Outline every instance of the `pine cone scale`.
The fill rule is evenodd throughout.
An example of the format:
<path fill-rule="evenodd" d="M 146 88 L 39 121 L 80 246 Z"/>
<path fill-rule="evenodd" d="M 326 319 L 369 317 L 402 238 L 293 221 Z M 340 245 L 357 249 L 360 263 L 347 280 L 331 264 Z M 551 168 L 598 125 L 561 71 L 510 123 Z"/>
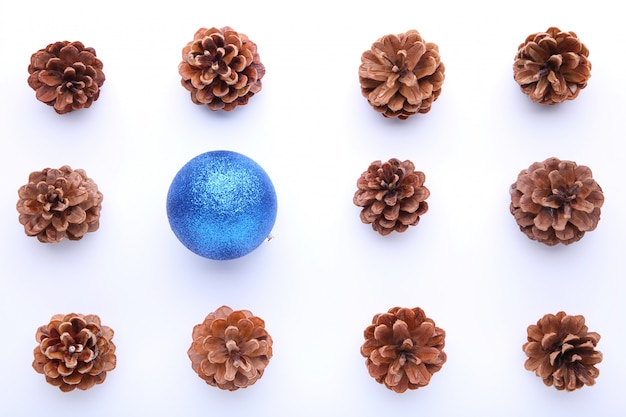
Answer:
<path fill-rule="evenodd" d="M 398 215 L 397 220 L 398 223 L 403 226 L 415 226 L 419 222 L 419 218 L 420 214 L 417 212 L 410 213 L 406 212 L 403 212 Z"/>
<path fill-rule="evenodd" d="M 425 200 L 430 196 L 430 190 L 424 187 L 423 186 L 425 179 L 422 174 L 416 182 L 421 185 L 417 187 L 413 186 L 411 195 L 407 195 L 407 199 L 402 201 L 407 203 L 410 201 L 417 202 L 418 205 Z"/>
<path fill-rule="evenodd" d="M 440 351 L 436 348 L 429 347 L 431 348 L 418 348 L 419 353 L 417 357 L 418 357 L 420 363 L 431 364 L 436 364 L 440 363 L 443 359 Z"/>
<path fill-rule="evenodd" d="M 58 359 L 60 360 L 64 358 L 64 354 L 57 345 L 60 341 L 57 339 L 52 339 L 48 344 L 52 343 L 52 345 L 48 346 L 44 346 L 43 342 L 41 348 L 42 353 L 51 359 Z"/>
<path fill-rule="evenodd" d="M 416 82 L 423 79 L 425 80 L 432 76 L 436 74 L 437 69 L 438 65 L 437 58 L 429 55 L 427 59 L 421 59 L 421 61 L 415 63 L 414 70 L 413 68 L 412 73 L 415 78 Z M 433 84 L 424 82 L 422 83 L 428 90 L 429 88 L 432 94 Z M 423 96 L 425 94 L 420 94 Z"/>
<path fill-rule="evenodd" d="M 368 95 L 368 99 L 373 105 L 378 106 L 384 106 L 394 95 L 398 90 L 400 86 L 395 83 L 388 84 L 390 83 L 385 82 L 380 84 L 373 89 Z"/>
<path fill-rule="evenodd" d="M 416 78 L 413 83 L 404 82 L 400 85 L 399 92 L 402 97 L 396 97 L 390 100 L 389 106 L 393 111 L 397 111 L 401 110 L 404 101 L 411 105 L 418 106 L 426 95 L 420 90 Z"/>
<path fill-rule="evenodd" d="M 36 371 L 40 373 L 44 373 L 47 377 L 53 379 L 53 380 L 60 377 L 57 367 L 53 364 L 49 362 L 46 362 L 42 367 L 41 363 L 37 363 L 33 364 L 34 367 Z M 34 351 L 37 352 L 37 349 Z"/>
<path fill-rule="evenodd" d="M 207 338 L 202 345 L 202 349 L 209 351 L 208 358 L 212 363 L 217 363 L 222 364 L 226 362 L 229 356 L 229 352 L 223 340 L 224 339 L 212 338 Z"/>
<path fill-rule="evenodd" d="M 63 80 L 63 76 L 57 71 L 47 70 L 42 70 L 39 75 L 39 81 L 43 82 L 46 86 L 54 88 L 60 84 Z"/>
<path fill-rule="evenodd" d="M 422 363 L 415 364 L 409 364 L 409 366 L 406 366 L 405 369 L 414 369 L 414 374 L 408 373 L 407 374 L 410 383 L 414 385 L 424 386 L 429 384 L 432 377 L 432 375 L 428 370 L 426 366 Z"/>
<path fill-rule="evenodd" d="M 396 358 L 397 354 L 395 353 L 395 349 L 391 349 L 391 356 L 385 356 L 384 352 L 379 349 L 371 352 L 369 358 L 372 364 L 377 366 L 388 365 Z"/>
<path fill-rule="evenodd" d="M 249 378 L 243 373 L 239 371 L 235 374 L 235 378 L 233 381 L 233 386 L 237 389 L 245 388 L 250 385 L 250 381 L 255 381 L 257 380 L 259 375 L 252 376 Z"/>
<path fill-rule="evenodd" d="M 551 214 L 553 213 L 549 211 L 541 210 L 536 216 L 534 220 L 534 224 L 539 230 L 543 231 L 547 231 L 555 225 L 555 217 Z"/>
<path fill-rule="evenodd" d="M 427 76 L 431 75 L 436 71 L 437 65 L 436 59 L 430 55 L 427 59 L 423 59 L 425 55 L 429 54 L 428 50 L 438 50 L 437 46 L 432 43 L 423 43 L 418 41 L 417 43 L 410 45 L 402 55 L 405 62 L 406 71 L 405 74 L 410 74 L 414 80 L 417 80 Z"/>
<path fill-rule="evenodd" d="M 228 381 L 235 381 L 237 376 L 238 372 L 241 372 L 242 376 L 246 382 L 249 378 L 245 374 L 245 369 L 239 369 L 239 363 L 235 364 L 233 358 L 228 358 L 224 364 L 225 365 L 224 370 L 224 379 Z M 234 385 L 238 386 L 236 381 Z"/>
<path fill-rule="evenodd" d="M 199 357 L 195 360 L 200 360 L 198 368 L 194 368 L 195 371 L 200 372 L 206 375 L 215 375 L 217 376 L 219 372 L 221 372 L 220 368 L 217 362 L 213 362 L 208 359 L 202 359 Z M 190 354 L 190 359 L 192 356 Z"/>
<path fill-rule="evenodd" d="M 242 342 L 240 342 L 240 349 L 243 354 L 249 354 L 252 356 L 258 356 L 263 354 L 264 350 L 262 347 L 261 341 L 253 339 L 246 340 L 250 335 L 244 337 L 242 333 Z"/>
<path fill-rule="evenodd" d="M 566 80 L 571 83 L 583 83 L 587 79 L 588 75 L 580 70 L 581 69 L 574 68 L 576 69 L 569 70 L 565 70 L 563 73 L 565 80 Z"/>
<path fill-rule="evenodd" d="M 397 91 L 398 94 L 394 94 L 387 102 L 387 108 L 395 112 L 402 110 L 405 105 L 408 106 L 408 101 L 402 93 L 402 86 L 401 84 Z"/>
<path fill-rule="evenodd" d="M 92 232 L 98 230 L 99 226 L 97 222 L 92 222 L 88 223 L 84 222 L 82 223 L 71 223 L 67 229 L 67 234 L 68 239 L 73 240 L 77 240 L 81 238 L 87 233 Z"/>
<path fill-rule="evenodd" d="M 63 382 L 64 382 L 69 385 L 76 385 L 80 383 L 83 377 L 82 373 L 77 372 L 75 373 L 71 373 L 63 378 Z"/>
<path fill-rule="evenodd" d="M 550 332 L 552 333 L 547 333 L 542 336 L 540 340 L 541 340 L 541 347 L 545 349 L 546 348 L 556 343 L 560 338 L 558 334 L 554 332 Z"/>
<path fill-rule="evenodd" d="M 67 44 L 61 48 L 59 52 L 59 59 L 65 63 L 71 64 L 75 62 L 77 62 L 76 61 L 78 57 L 78 51 L 73 45 L 69 44 Z"/>
<path fill-rule="evenodd" d="M 36 90 L 36 94 L 35 94 L 37 99 L 43 102 L 49 102 L 56 99 L 57 93 L 57 87 L 51 86 L 43 85 Z"/>
<path fill-rule="evenodd" d="M 365 335 L 366 339 L 366 344 L 377 343 L 374 341 L 380 341 L 381 343 L 388 344 L 392 343 L 391 339 L 393 335 L 393 332 L 389 325 L 393 325 L 393 323 L 382 323 L 372 328 L 368 328 Z"/>
<path fill-rule="evenodd" d="M 591 213 L 586 213 L 580 209 L 576 209 L 576 211 L 572 212 L 571 217 L 567 221 L 581 231 L 585 232 L 593 230 L 594 224 L 593 218 L 589 214 Z"/>
<path fill-rule="evenodd" d="M 45 219 L 41 214 L 37 214 L 31 215 L 31 213 L 24 214 L 20 214 L 18 218 L 20 224 L 24 225 L 26 236 L 38 236 L 45 231 L 50 224 L 50 219 Z"/>
<path fill-rule="evenodd" d="M 77 362 L 79 361 L 84 364 L 78 366 L 78 372 L 82 374 L 89 372 L 94 366 L 93 360 L 95 359 L 95 352 L 91 350 L 86 350 L 77 358 Z"/>
<path fill-rule="evenodd" d="M 433 323 L 426 321 L 424 321 L 417 327 L 411 331 L 411 337 L 415 340 L 415 344 L 419 346 L 426 346 L 420 350 L 429 350 L 433 348 L 427 346 L 428 341 L 433 339 L 437 337 L 437 330 Z M 439 350 L 435 349 L 436 353 L 439 354 Z"/>
<path fill-rule="evenodd" d="M 402 344 L 406 342 L 408 338 L 410 340 L 411 335 L 410 335 L 407 322 L 403 320 L 398 320 L 393 323 L 392 329 L 394 340 L 393 339 L 394 344 L 401 345 L 400 348 L 403 348 Z"/>
<path fill-rule="evenodd" d="M 374 88 L 380 82 L 385 82 L 389 77 L 386 64 L 379 63 L 375 63 L 376 57 L 369 53 L 364 53 L 364 58 L 373 61 L 368 67 L 361 67 L 359 71 L 359 76 L 362 77 L 366 86 L 370 88 Z"/>
<path fill-rule="evenodd" d="M 584 200 L 592 204 L 596 207 L 600 207 L 603 204 L 604 200 L 604 196 L 602 192 L 594 188 L 592 183 L 590 188 L 594 191 L 590 192 Z"/>
<path fill-rule="evenodd" d="M 60 376 L 63 377 L 63 382 L 73 385 L 77 383 L 75 382 L 80 380 L 82 376 L 81 374 L 77 373 L 75 374 L 79 377 L 78 378 L 77 380 L 71 380 L 73 379 L 67 377 L 71 376 L 74 372 L 74 370 L 75 369 L 68 367 L 72 365 L 69 364 L 61 363 L 57 368 L 57 370 Z"/>

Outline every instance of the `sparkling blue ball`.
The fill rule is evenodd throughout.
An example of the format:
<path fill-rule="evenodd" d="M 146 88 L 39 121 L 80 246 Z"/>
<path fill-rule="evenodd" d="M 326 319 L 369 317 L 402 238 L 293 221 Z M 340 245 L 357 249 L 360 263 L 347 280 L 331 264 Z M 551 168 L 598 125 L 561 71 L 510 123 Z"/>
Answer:
<path fill-rule="evenodd" d="M 249 253 L 259 246 L 269 235 L 274 225 L 277 212 L 277 200 L 274 187 L 267 173 L 254 161 L 248 157 L 232 151 L 212 151 L 197 156 L 182 167 L 171 183 L 167 197 L 167 214 L 171 229 L 184 246 L 198 255 L 215 260 L 228 260 L 238 258 Z"/>

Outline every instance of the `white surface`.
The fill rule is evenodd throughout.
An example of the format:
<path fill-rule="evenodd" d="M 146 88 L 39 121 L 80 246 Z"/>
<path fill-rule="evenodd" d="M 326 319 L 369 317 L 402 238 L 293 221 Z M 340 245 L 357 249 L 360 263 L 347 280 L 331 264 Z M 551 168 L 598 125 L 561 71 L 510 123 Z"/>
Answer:
<path fill-rule="evenodd" d="M 418 414 L 422 416 L 617 416 L 626 413 L 624 341 L 624 191 L 624 30 L 614 2 L 553 1 L 524 6 L 487 1 L 389 2 L 361 1 L 357 7 L 325 0 L 310 3 L 185 1 L 164 3 L 111 1 L 61 5 L 37 0 L 0 5 L 0 128 L 2 165 L 0 219 L 2 233 L 0 307 L 3 328 L 0 345 L 0 416 L 64 416 L 84 409 L 91 416 L 176 416 L 187 415 L 334 416 Z M 240 260 L 221 262 L 205 260 L 184 249 L 170 230 L 165 213 L 165 197 L 171 180 L 182 165 L 197 154 L 216 149 L 236 150 L 256 160 L 272 177 L 280 202 L 273 240 Z M 571 246 L 551 248 L 525 238 L 509 213 L 509 188 L 519 171 L 552 155 L 589 166 L 607 196 L 598 229 Z M 414 28 L 438 46 L 447 72 L 442 94 L 429 113 L 403 121 L 383 119 L 361 96 L 357 73 L 361 55 L 378 37 Z M 421 306 L 446 332 L 447 363 L 426 388 L 397 395 L 370 379 L 359 351 L 363 331 L 375 314 L 394 306 Z M 262 91 L 246 106 L 224 115 L 193 104 L 179 82 L 180 51 L 198 28 L 229 25 L 255 41 L 267 70 Z M 192 327 L 222 304 L 248 309 L 264 319 L 274 341 L 274 356 L 262 379 L 249 389 L 226 393 L 204 384 L 191 369 L 187 354 Z M 32 171 L 65 164 L 85 169 L 104 194 L 101 229 L 79 241 L 47 246 L 25 236 L 16 213 L 17 190 Z M 118 364 L 105 383 L 86 392 L 61 393 L 31 368 L 35 331 L 55 313 L 94 313 L 115 330 Z M 597 384 L 570 394 L 550 389 L 523 367 L 526 327 L 547 313 L 584 314 L 590 329 L 603 335 L 598 348 L 605 354 Z M 593 70 L 589 84 L 576 100 L 549 109 L 530 102 L 512 79 L 512 60 L 524 37 L 553 25 L 576 32 L 589 49 Z M 403 234 L 381 237 L 361 223 L 352 199 L 357 179 L 373 159 L 411 159 L 427 176 L 430 209 L 418 226 Z M 30 54 L 57 40 L 79 40 L 97 50 L 107 78 L 99 100 L 89 109 L 62 116 L 38 101 L 26 82 Z"/>

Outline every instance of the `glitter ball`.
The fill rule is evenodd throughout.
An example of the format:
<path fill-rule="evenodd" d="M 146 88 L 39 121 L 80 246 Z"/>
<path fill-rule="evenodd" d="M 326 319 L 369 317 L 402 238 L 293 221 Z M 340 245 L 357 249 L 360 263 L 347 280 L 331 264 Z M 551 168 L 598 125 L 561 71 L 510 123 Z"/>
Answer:
<path fill-rule="evenodd" d="M 242 257 L 257 248 L 269 235 L 276 219 L 277 207 L 276 193 L 270 178 L 264 170 L 254 161 L 248 157 L 232 151 L 212 151 L 197 156 L 182 167 L 171 183 L 167 197 L 167 214 L 172 231 L 187 248 L 198 255 L 215 260 L 228 260 Z"/>

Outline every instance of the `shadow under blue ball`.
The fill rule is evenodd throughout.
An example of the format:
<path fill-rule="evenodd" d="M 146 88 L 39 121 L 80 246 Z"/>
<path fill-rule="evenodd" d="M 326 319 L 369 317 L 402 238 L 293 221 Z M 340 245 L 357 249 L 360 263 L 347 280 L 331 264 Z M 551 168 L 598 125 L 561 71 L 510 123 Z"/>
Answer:
<path fill-rule="evenodd" d="M 171 183 L 167 197 L 167 214 L 172 231 L 187 248 L 198 255 L 215 260 L 228 260 L 238 258 L 247 254 L 259 246 L 269 235 L 274 225 L 277 211 L 277 198 L 271 179 L 255 161 L 241 154 L 230 151 L 212 151 L 197 156 L 182 167 Z"/>

